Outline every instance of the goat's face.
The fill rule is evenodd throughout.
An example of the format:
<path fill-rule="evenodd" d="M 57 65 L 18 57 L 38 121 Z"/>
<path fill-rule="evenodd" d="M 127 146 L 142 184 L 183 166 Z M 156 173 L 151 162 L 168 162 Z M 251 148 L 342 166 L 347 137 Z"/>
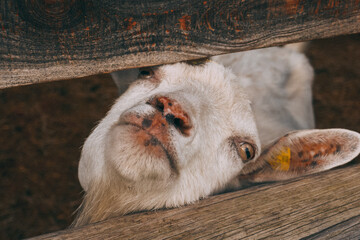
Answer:
<path fill-rule="evenodd" d="M 360 151 L 360 134 L 344 129 L 304 130 L 289 133 L 263 148 L 262 152 L 254 118 L 249 101 L 241 88 L 238 79 L 228 70 L 213 62 L 197 66 L 181 63 L 140 70 L 140 77 L 119 99 L 85 142 L 79 166 L 79 179 L 86 193 L 82 207 L 75 224 L 80 225 L 104 219 L 114 214 L 125 214 L 129 212 L 150 209 L 179 206 L 223 190 L 227 187 L 239 187 L 244 181 L 255 182 L 281 180 L 325 170 L 346 163 L 358 155 Z"/>
<path fill-rule="evenodd" d="M 140 70 L 139 79 L 118 100 L 106 117 L 94 131 L 85 144 L 80 165 L 79 175 L 82 186 L 86 191 L 91 181 L 95 181 L 107 175 L 116 176 L 112 181 L 117 180 L 119 185 L 123 185 L 141 195 L 151 195 L 151 199 L 159 205 L 168 206 L 175 206 L 193 201 L 222 189 L 230 180 L 238 175 L 245 164 L 252 161 L 259 155 L 260 145 L 255 123 L 249 101 L 241 89 L 234 84 L 235 76 L 222 66 L 208 61 L 205 65 L 195 66 L 183 63 Z"/>

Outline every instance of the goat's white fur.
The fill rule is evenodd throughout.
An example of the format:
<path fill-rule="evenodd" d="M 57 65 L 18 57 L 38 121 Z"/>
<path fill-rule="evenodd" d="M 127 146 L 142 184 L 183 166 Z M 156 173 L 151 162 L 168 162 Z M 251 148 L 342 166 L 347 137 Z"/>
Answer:
<path fill-rule="evenodd" d="M 289 131 L 303 129 L 312 129 L 315 127 L 312 103 L 312 92 L 313 70 L 306 57 L 298 52 L 288 48 L 269 48 L 244 52 L 214 57 L 213 59 L 227 67 L 231 68 L 237 77 L 238 83 L 242 88 L 246 89 L 246 93 L 252 103 L 252 107 L 260 137 L 262 145 L 264 146 L 274 139 L 283 135 Z"/>
<path fill-rule="evenodd" d="M 202 66 L 194 66 L 182 63 L 161 66 L 156 69 L 154 80 L 141 80 L 133 84 L 116 102 L 107 115 L 94 130 L 84 144 L 79 165 L 79 180 L 86 193 L 84 204 L 78 220 L 78 224 L 101 220 L 113 214 L 123 214 L 133 211 L 178 206 L 189 203 L 223 190 L 228 187 L 240 187 L 237 177 L 245 166 L 253 164 L 258 161 L 262 148 L 289 131 L 314 128 L 314 120 L 311 95 L 313 71 L 305 56 L 291 48 L 281 48 L 277 47 L 214 57 Z M 176 153 L 176 174 L 172 171 L 166 157 L 156 157 L 143 146 L 139 146 L 133 138 L 133 126 L 121 125 L 126 114 L 149 116 L 158 111 L 145 102 L 155 96 L 164 96 L 177 100 L 190 117 L 193 127 L 189 136 L 182 135 L 178 130 L 170 126 L 169 135 L 172 150 Z M 235 136 L 253 144 L 256 150 L 255 159 L 245 164 L 234 149 L 230 139 Z M 344 130 L 339 131 L 355 141 L 351 158 L 360 152 L 360 134 Z M 112 74 L 118 84 L 136 75 L 136 69 Z"/>

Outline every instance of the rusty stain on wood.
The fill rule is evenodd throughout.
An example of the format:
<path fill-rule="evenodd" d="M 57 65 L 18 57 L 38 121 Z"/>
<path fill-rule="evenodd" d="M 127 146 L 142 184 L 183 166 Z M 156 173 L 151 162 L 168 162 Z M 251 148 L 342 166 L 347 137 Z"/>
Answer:
<path fill-rule="evenodd" d="M 302 6 L 299 10 L 299 6 L 300 0 L 286 0 L 286 3 L 285 8 L 288 15 L 294 15 L 298 13 L 298 14 L 302 14 L 304 10 L 303 7 L 305 6 Z"/>
<path fill-rule="evenodd" d="M 189 31 L 190 29 L 191 21 L 191 17 L 189 15 L 186 15 L 182 16 L 179 20 L 180 25 L 180 29 L 184 31 Z"/>
<path fill-rule="evenodd" d="M 231 52 L 278 45 L 286 43 L 360 32 L 360 0 L 350 0 L 346 1 L 334 0 L 303 1 L 297 0 L 228 0 L 220 1 L 210 0 L 197 2 L 189 0 L 175 1 L 123 1 L 108 0 L 105 5 L 102 0 L 69 0 L 55 1 L 25 0 L 11 1 L 1 0 L 3 10 L 0 14 L 0 88 L 84 76 L 130 68 L 169 63 Z"/>
<path fill-rule="evenodd" d="M 315 10 L 315 14 L 318 14 L 320 9 L 321 3 L 322 0 L 318 0 L 317 5 Z"/>
<path fill-rule="evenodd" d="M 127 18 L 124 20 L 128 22 L 128 27 L 127 25 L 126 30 L 128 30 L 129 31 L 133 29 L 133 27 L 138 23 L 134 21 L 133 17 L 130 17 L 128 20 Z"/>

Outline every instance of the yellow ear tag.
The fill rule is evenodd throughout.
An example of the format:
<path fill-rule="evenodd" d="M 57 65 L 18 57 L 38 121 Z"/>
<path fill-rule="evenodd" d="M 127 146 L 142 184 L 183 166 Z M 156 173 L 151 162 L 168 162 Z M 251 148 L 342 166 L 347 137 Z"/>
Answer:
<path fill-rule="evenodd" d="M 288 171 L 290 167 L 291 153 L 290 148 L 286 147 L 288 148 L 283 149 L 280 153 L 268 161 L 268 162 L 271 166 L 273 170 L 280 171 Z"/>

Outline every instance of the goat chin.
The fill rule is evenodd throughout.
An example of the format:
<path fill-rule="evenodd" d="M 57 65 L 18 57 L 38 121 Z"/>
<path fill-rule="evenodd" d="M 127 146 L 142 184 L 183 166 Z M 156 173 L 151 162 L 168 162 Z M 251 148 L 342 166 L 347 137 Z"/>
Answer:
<path fill-rule="evenodd" d="M 140 206 L 136 206 L 136 203 L 132 203 L 134 199 L 131 198 L 131 196 L 124 196 L 124 193 L 118 195 L 117 186 L 112 186 L 111 182 L 97 182 L 90 187 L 88 192 L 85 193 L 83 201 L 77 211 L 77 216 L 73 223 L 72 222 L 72 227 L 76 227 L 104 220 L 111 217 L 115 215 L 124 215 L 130 212 L 137 210 Z"/>

